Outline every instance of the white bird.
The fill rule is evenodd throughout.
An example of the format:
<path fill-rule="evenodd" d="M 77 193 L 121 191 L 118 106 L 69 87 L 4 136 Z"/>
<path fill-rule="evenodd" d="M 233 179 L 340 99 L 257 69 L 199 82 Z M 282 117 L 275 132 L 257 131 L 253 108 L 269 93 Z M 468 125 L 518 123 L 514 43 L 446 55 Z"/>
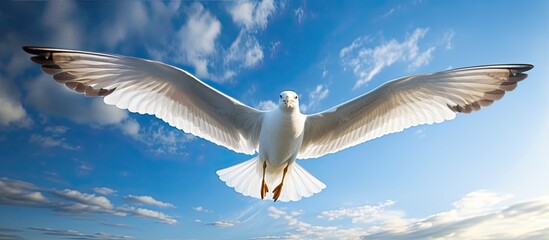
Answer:
<path fill-rule="evenodd" d="M 437 123 L 454 118 L 458 112 L 471 113 L 491 104 L 516 87 L 518 82 L 528 77 L 524 72 L 534 67 L 528 64 L 512 64 L 469 67 L 428 74 L 415 75 L 390 81 L 370 92 L 325 111 L 309 115 L 301 113 L 299 109 L 299 96 L 295 92 L 285 91 L 280 94 L 278 107 L 270 111 L 261 111 L 248 106 L 207 85 L 186 71 L 158 62 L 143 59 L 89 52 L 39 47 L 22 47 L 27 52 L 34 55 L 31 59 L 40 65 L 44 72 L 52 75 L 55 80 L 72 90 L 90 96 L 103 96 L 105 103 L 142 114 L 152 114 L 179 129 L 210 141 L 239 153 L 258 154 L 248 161 L 217 171 L 221 180 L 244 195 L 262 199 L 267 198 L 283 201 L 296 201 L 322 191 L 326 186 L 300 166 L 295 160 L 321 157 L 387 134 L 398 132 L 416 125 Z"/>

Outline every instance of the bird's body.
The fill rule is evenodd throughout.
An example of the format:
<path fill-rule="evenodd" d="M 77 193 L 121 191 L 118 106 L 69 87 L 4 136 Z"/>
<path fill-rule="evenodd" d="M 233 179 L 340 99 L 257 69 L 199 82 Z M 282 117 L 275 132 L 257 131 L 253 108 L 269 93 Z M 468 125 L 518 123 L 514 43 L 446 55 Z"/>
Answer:
<path fill-rule="evenodd" d="M 55 80 L 73 91 L 87 95 L 104 97 L 105 103 L 142 114 L 153 114 L 173 126 L 239 153 L 256 154 L 252 159 L 218 171 L 219 178 L 237 191 L 247 196 L 285 201 L 296 201 L 304 197 L 308 197 L 323 190 L 326 186 L 300 166 L 295 159 L 315 158 L 345 149 L 375 138 L 421 124 L 430 124 L 452 119 L 459 113 L 471 113 L 489 105 L 502 98 L 505 92 L 514 90 L 518 82 L 528 77 L 524 72 L 534 67 L 528 64 L 507 64 L 470 67 L 405 77 L 388 82 L 370 92 L 325 111 L 313 114 L 302 114 L 299 110 L 299 97 L 295 92 L 285 91 L 280 94 L 278 107 L 270 111 L 261 111 L 248 106 L 214 89 L 185 71 L 162 63 L 136 58 L 73 50 L 35 47 L 23 47 L 26 52 L 35 55 L 31 59 L 40 65 L 43 71 L 52 75 Z"/>
<path fill-rule="evenodd" d="M 301 148 L 303 138 L 306 116 L 302 114 L 297 110 L 300 108 L 285 109 L 285 105 L 280 105 L 280 106 L 266 113 L 260 133 L 259 144 L 259 154 L 260 159 L 267 161 L 273 166 L 280 166 L 285 164 L 294 162 Z"/>

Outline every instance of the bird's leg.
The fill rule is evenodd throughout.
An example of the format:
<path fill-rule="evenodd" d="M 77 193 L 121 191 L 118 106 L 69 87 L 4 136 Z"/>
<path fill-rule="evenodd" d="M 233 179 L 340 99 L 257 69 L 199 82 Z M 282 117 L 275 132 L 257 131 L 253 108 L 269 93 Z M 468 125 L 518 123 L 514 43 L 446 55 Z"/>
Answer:
<path fill-rule="evenodd" d="M 283 170 L 283 173 L 281 182 L 273 191 L 274 195 L 273 198 L 275 202 L 277 201 L 281 193 L 282 188 L 285 177 L 286 174 L 288 169 L 289 163 L 289 161 L 287 165 Z"/>
<path fill-rule="evenodd" d="M 261 199 L 263 199 L 268 191 L 269 191 L 267 185 L 265 181 L 265 173 L 267 165 L 265 160 L 264 162 L 263 167 L 263 172 L 261 188 Z"/>

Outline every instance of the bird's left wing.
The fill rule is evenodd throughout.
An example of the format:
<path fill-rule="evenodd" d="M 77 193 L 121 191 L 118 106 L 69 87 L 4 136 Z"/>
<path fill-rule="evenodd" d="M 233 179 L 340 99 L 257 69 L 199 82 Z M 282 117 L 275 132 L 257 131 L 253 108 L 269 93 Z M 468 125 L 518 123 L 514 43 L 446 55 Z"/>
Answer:
<path fill-rule="evenodd" d="M 517 82 L 528 77 L 524 72 L 529 70 L 534 66 L 526 64 L 517 64 L 513 65 L 501 65 L 481 66 L 457 69 L 437 73 L 411 76 L 391 81 L 368 93 L 338 106 L 323 112 L 307 116 L 303 142 L 298 158 L 302 159 L 319 157 L 323 155 L 335 152 L 390 133 L 395 133 L 416 125 L 437 123 L 455 118 L 457 112 L 469 113 L 480 109 L 491 104 L 502 97 L 506 91 L 511 91 L 517 86 Z"/>
<path fill-rule="evenodd" d="M 143 59 L 81 51 L 38 47 L 22 47 L 27 52 L 34 55 L 31 59 L 40 65 L 43 71 L 52 75 L 55 80 L 72 90 L 90 96 L 104 96 L 105 103 L 142 114 L 152 114 L 179 129 L 241 153 L 253 154 L 257 151 L 259 134 L 264 113 L 245 105 L 207 85 L 186 71 L 158 62 Z"/>

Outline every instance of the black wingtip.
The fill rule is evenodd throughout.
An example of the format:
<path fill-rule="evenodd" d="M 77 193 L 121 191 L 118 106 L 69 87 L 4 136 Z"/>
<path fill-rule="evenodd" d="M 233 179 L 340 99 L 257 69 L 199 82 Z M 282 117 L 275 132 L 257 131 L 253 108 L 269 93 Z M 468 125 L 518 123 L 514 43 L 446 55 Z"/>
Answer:
<path fill-rule="evenodd" d="M 23 46 L 22 49 L 26 52 L 30 54 L 36 55 L 40 55 L 44 53 L 44 51 L 42 47 L 32 46 Z"/>
<path fill-rule="evenodd" d="M 524 65 L 520 68 L 521 72 L 523 72 L 531 70 L 533 67 L 534 69 L 534 65 L 530 64 L 522 64 Z"/>

